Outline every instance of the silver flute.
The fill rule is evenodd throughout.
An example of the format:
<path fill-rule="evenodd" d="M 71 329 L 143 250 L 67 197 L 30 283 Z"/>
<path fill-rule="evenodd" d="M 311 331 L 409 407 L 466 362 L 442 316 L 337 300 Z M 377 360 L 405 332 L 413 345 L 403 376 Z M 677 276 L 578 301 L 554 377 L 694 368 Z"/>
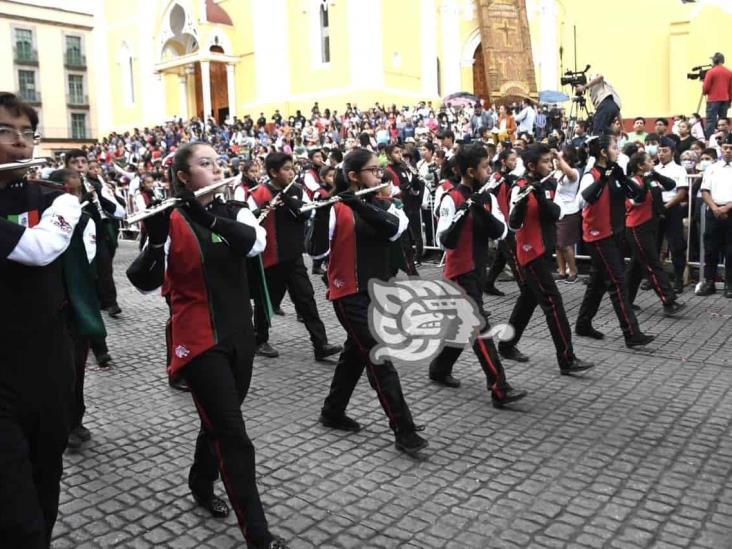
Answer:
<path fill-rule="evenodd" d="M 258 223 L 263 222 L 272 211 L 282 203 L 283 197 L 296 182 L 294 178 L 278 195 L 274 197 L 270 203 L 261 211 L 257 219 Z"/>
<path fill-rule="evenodd" d="M 331 205 L 342 200 L 340 196 L 335 196 L 325 200 L 311 203 L 304 206 L 299 210 L 302 214 L 319 208 Z M 388 182 L 374 187 L 363 189 L 354 193 L 354 196 L 360 197 L 369 194 L 380 191 L 392 184 Z"/>
<path fill-rule="evenodd" d="M 137 223 L 180 204 L 180 199 L 173 197 L 166 200 L 157 205 L 139 212 L 135 215 L 128 217 L 126 221 L 129 224 Z M 197 198 L 216 191 L 221 188 L 234 182 L 239 179 L 239 175 L 222 180 L 202 188 L 194 192 L 194 196 Z"/>
<path fill-rule="evenodd" d="M 44 157 L 38 157 L 40 158 L 35 158 L 0 164 L 0 171 L 19 170 L 17 169 L 28 168 L 38 166 L 43 166 L 51 160 Z"/>

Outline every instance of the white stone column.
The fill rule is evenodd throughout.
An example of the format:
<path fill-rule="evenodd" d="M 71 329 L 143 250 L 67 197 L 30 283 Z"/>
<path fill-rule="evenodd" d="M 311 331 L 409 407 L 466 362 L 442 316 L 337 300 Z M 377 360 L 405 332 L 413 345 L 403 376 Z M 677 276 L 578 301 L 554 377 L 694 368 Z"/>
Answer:
<path fill-rule="evenodd" d="M 443 83 L 442 96 L 460 91 L 461 83 L 459 28 L 458 7 L 455 0 L 442 0 L 440 8 L 442 28 L 442 44 L 441 69 Z"/>
<path fill-rule="evenodd" d="M 178 75 L 179 91 L 179 111 L 178 116 L 185 120 L 189 117 L 188 109 L 188 99 L 187 95 L 188 93 L 187 78 L 187 74 Z"/>
<path fill-rule="evenodd" d="M 421 0 L 420 5 L 420 14 L 422 23 L 421 32 L 422 68 L 421 72 L 422 76 L 422 94 L 428 98 L 437 96 L 437 44 L 435 39 L 436 25 L 436 13 L 434 0 Z"/>
<path fill-rule="evenodd" d="M 227 85 L 227 90 L 229 111 L 229 115 L 232 119 L 236 114 L 236 97 L 235 78 L 235 74 L 234 65 L 230 63 L 226 63 Z"/>
<path fill-rule="evenodd" d="M 540 67 L 538 89 L 558 90 L 558 78 L 559 68 L 558 66 L 559 46 L 557 29 L 558 25 L 558 10 L 555 0 L 541 0 L 540 9 L 541 46 L 539 50 L 539 63 Z"/>
<path fill-rule="evenodd" d="M 212 113 L 211 91 L 210 70 L 210 61 L 200 61 L 202 89 L 203 103 L 203 121 L 207 120 Z"/>

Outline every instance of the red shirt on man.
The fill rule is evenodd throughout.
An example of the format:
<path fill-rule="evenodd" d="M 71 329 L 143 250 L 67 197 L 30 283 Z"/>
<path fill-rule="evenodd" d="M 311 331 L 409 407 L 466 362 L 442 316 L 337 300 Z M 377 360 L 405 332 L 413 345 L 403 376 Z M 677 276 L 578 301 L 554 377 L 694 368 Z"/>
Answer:
<path fill-rule="evenodd" d="M 732 97 L 732 71 L 721 65 L 716 65 L 708 71 L 705 77 L 703 85 L 703 94 L 707 96 L 707 102 L 731 101 Z"/>

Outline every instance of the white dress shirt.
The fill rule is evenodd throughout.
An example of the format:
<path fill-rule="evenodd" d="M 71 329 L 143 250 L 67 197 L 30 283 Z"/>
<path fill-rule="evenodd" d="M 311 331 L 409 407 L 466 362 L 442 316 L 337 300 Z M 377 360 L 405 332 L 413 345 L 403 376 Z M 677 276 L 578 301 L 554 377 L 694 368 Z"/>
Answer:
<path fill-rule="evenodd" d="M 656 172 L 675 180 L 676 184 L 675 188 L 669 191 L 663 191 L 662 196 L 664 204 L 675 198 L 680 188 L 688 188 L 687 174 L 685 169 L 674 161 L 672 161 L 667 164 L 660 164 L 655 167 Z"/>
<path fill-rule="evenodd" d="M 702 183 L 699 189 L 709 191 L 715 204 L 722 206 L 732 202 L 732 163 L 727 163 L 722 159 L 711 166 L 705 171 Z"/>

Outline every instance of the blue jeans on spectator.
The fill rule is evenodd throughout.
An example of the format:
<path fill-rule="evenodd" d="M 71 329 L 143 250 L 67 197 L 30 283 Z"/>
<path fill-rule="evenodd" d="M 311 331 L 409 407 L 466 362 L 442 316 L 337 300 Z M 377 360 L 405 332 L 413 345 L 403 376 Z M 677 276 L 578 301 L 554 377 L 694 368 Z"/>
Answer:
<path fill-rule="evenodd" d="M 610 133 L 610 125 L 615 118 L 620 114 L 620 109 L 614 100 L 613 96 L 608 96 L 596 107 L 596 111 L 594 115 L 592 133 L 594 135 L 601 135 Z"/>
<path fill-rule="evenodd" d="M 712 102 L 707 102 L 706 115 L 706 124 L 705 133 L 708 140 L 715 131 L 717 123 L 720 118 L 727 118 L 727 112 L 730 106 L 730 101 L 714 101 Z"/>

